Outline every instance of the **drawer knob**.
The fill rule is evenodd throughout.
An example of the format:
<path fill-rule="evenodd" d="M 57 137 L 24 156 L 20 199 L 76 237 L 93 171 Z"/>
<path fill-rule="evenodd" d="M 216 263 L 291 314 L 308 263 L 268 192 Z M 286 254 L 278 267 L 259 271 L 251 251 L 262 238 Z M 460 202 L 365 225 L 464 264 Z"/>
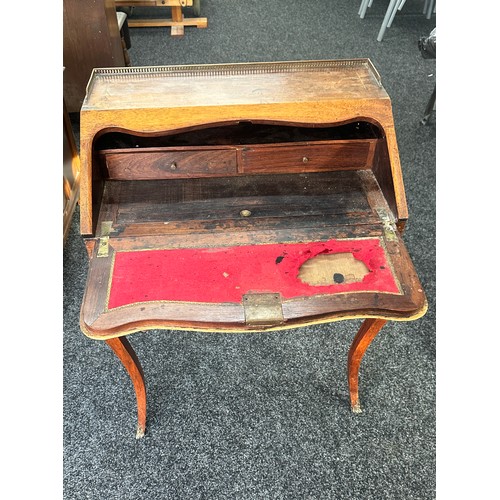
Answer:
<path fill-rule="evenodd" d="M 173 171 L 177 169 L 177 165 L 176 162 L 172 162 L 170 166 L 170 170 L 172 170 Z"/>
<path fill-rule="evenodd" d="M 309 160 L 309 158 L 305 156 L 302 158 L 302 162 L 305 163 L 307 163 Z"/>
<path fill-rule="evenodd" d="M 244 209 L 240 211 L 240 216 L 244 217 L 248 217 L 251 216 L 251 211 L 247 209 Z"/>

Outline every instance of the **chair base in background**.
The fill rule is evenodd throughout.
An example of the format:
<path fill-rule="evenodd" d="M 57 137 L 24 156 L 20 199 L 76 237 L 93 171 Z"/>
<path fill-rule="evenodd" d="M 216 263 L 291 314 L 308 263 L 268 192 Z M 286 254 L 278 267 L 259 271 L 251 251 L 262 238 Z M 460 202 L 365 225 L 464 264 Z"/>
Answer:
<path fill-rule="evenodd" d="M 382 41 L 387 28 L 390 28 L 397 12 L 402 10 L 402 9 L 405 4 L 406 0 L 390 0 L 390 1 L 377 37 L 377 41 Z M 435 13 L 435 0 L 425 0 L 423 10 L 423 14 L 425 14 L 427 19 L 430 19 L 433 13 Z M 358 12 L 361 19 L 364 19 L 367 9 L 372 6 L 373 0 L 362 0 Z"/>
<path fill-rule="evenodd" d="M 420 122 L 422 125 L 426 125 L 429 121 L 433 111 L 435 110 L 436 96 L 436 86 L 435 86 L 424 112 L 424 116 Z"/>

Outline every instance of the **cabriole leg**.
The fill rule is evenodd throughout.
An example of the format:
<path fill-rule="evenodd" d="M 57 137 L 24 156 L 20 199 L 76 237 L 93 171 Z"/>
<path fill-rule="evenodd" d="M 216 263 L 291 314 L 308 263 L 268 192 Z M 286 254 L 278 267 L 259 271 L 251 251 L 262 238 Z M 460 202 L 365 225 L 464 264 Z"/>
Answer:
<path fill-rule="evenodd" d="M 125 337 L 119 337 L 106 340 L 107 343 L 121 361 L 128 373 L 132 381 L 136 395 L 137 403 L 138 421 L 136 438 L 138 439 L 144 436 L 146 424 L 146 394 L 143 370 L 135 352 L 129 342 Z"/>
<path fill-rule="evenodd" d="M 352 411 L 356 413 L 360 413 L 361 409 L 358 392 L 358 379 L 360 363 L 362 358 L 371 342 L 385 324 L 387 320 L 377 319 L 366 319 L 361 326 L 352 343 L 348 356 L 348 379 Z"/>

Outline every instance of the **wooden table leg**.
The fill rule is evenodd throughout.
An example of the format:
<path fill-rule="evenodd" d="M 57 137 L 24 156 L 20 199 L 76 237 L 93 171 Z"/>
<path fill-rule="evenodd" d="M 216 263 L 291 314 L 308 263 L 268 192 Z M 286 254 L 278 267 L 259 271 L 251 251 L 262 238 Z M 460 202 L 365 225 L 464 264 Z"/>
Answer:
<path fill-rule="evenodd" d="M 183 20 L 183 15 L 182 10 L 180 6 L 173 6 L 171 7 L 172 13 L 172 21 L 174 22 L 181 23 Z M 184 35 L 184 26 L 182 25 L 173 25 L 171 29 L 171 36 L 179 36 L 179 37 Z"/>
<path fill-rule="evenodd" d="M 360 363 L 362 358 L 371 342 L 385 324 L 387 320 L 379 319 L 366 319 L 361 326 L 352 343 L 348 356 L 348 379 L 352 411 L 356 413 L 360 413 L 361 409 L 358 392 L 358 379 Z"/>
<path fill-rule="evenodd" d="M 109 345 L 120 360 L 127 371 L 132 381 L 136 395 L 137 403 L 138 421 L 136 438 L 138 439 L 144 436 L 146 424 L 146 394 L 143 370 L 135 352 L 125 336 L 106 340 L 107 344 Z"/>

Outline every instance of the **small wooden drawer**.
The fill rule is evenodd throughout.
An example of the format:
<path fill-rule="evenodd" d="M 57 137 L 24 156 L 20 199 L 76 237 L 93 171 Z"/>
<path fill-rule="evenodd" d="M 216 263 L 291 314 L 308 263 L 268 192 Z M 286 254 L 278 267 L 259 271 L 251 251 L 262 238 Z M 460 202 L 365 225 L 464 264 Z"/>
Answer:
<path fill-rule="evenodd" d="M 286 145 L 258 146 L 245 148 L 242 152 L 242 171 L 246 173 L 283 173 L 316 172 L 330 170 L 349 170 L 370 168 L 374 153 L 376 140 L 360 140 L 352 141 L 346 140 L 320 144 Z"/>
<path fill-rule="evenodd" d="M 204 177 L 235 174 L 237 169 L 236 149 L 206 149 L 178 150 L 153 150 L 146 148 L 139 151 L 132 149 L 111 152 L 107 151 L 101 152 L 104 156 L 110 179 L 129 180 L 138 180 L 193 177 Z"/>

